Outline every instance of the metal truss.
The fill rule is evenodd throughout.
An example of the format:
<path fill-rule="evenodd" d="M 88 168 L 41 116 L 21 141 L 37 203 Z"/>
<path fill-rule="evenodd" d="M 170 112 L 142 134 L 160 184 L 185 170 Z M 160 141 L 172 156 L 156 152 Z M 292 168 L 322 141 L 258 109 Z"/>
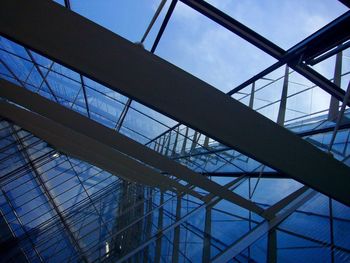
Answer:
<path fill-rule="evenodd" d="M 184 229 L 202 238 L 202 262 L 224 262 L 234 259 L 251 260 L 250 247 L 263 237 L 267 237 L 267 262 L 277 262 L 277 231 L 294 234 L 280 225 L 292 214 L 299 213 L 329 219 L 329 240 L 323 241 L 299 234 L 294 235 L 330 249 L 331 261 L 336 261 L 336 250 L 350 254 L 350 250 L 335 244 L 335 219 L 332 198 L 350 206 L 349 177 L 350 169 L 330 154 L 338 130 L 350 128 L 349 120 L 343 117 L 346 105 L 350 105 L 350 83 L 347 93 L 340 88 L 341 69 L 339 52 L 349 47 L 349 34 L 350 11 L 288 50 L 284 50 L 203 0 L 179 0 L 279 60 L 275 64 L 225 94 L 176 67 L 153 55 L 178 1 L 172 1 L 153 45 L 150 53 L 118 36 L 71 12 L 70 0 L 64 0 L 65 9 L 50 1 L 40 0 L 4 0 L 0 12 L 0 34 L 24 45 L 31 60 L 57 103 L 25 89 L 26 84 L 15 75 L 4 61 L 0 61 L 22 87 L 0 79 L 0 115 L 22 127 L 11 132 L 17 143 L 0 148 L 0 153 L 6 152 L 11 146 L 17 145 L 26 164 L 0 178 L 0 183 L 23 174 L 29 169 L 34 173 L 51 205 L 77 253 L 64 260 L 82 260 L 89 262 L 92 254 L 98 251 L 101 260 L 108 262 L 149 261 L 149 251 L 154 245 L 154 262 L 161 262 L 164 248 L 163 240 L 172 244 L 171 261 L 177 263 L 182 256 L 190 261 L 182 251 L 181 245 Z M 99 243 L 89 247 L 72 224 L 71 215 L 66 211 L 62 211 L 40 174 L 39 164 L 52 155 L 52 150 L 35 159 L 31 148 L 42 140 L 25 142 L 26 137 L 18 136 L 20 129 L 25 129 L 46 142 L 60 153 L 66 154 L 87 162 L 126 180 L 119 189 L 113 188 L 103 193 L 109 195 L 118 190 L 120 196 L 114 224 L 106 239 L 100 237 Z M 329 120 L 335 123 L 334 127 L 319 128 L 294 134 L 284 128 L 287 103 L 289 68 L 293 69 L 333 96 L 333 105 Z M 88 118 L 58 104 L 58 99 L 32 55 L 30 49 L 46 56 L 78 72 Z M 133 99 L 178 121 L 178 124 L 143 145 L 119 133 Z M 114 128 L 110 129 L 90 119 L 90 110 L 84 82 L 84 75 L 129 97 Z M 285 64 L 286 67 L 277 124 L 253 111 L 255 81 Z M 226 200 L 245 209 L 247 215 L 235 215 L 233 210 L 225 212 L 249 223 L 249 231 L 229 245 L 214 237 L 212 229 L 216 207 L 222 200 Z M 203 156 L 216 155 L 231 164 L 244 154 L 261 162 L 257 169 L 248 174 L 243 171 L 231 173 L 197 173 L 174 161 L 189 160 L 193 157 L 199 159 Z M 271 205 L 254 202 L 252 197 L 261 178 L 292 178 L 306 185 Z M 329 216 L 313 214 L 298 209 L 318 194 L 315 190 L 328 195 Z M 338 53 L 338 67 L 333 83 L 309 67 Z M 252 89 L 248 108 L 229 97 L 252 83 Z M 325 153 L 310 144 L 314 139 L 304 137 L 334 131 L 329 145 L 324 145 L 315 140 L 315 145 L 325 149 Z M 194 227 L 189 220 L 205 210 L 203 230 Z M 226 176 L 233 177 L 229 183 L 221 185 L 209 180 L 207 176 Z M 45 262 L 31 237 L 32 232 L 25 232 L 25 236 L 17 239 L 28 239 L 40 261 Z M 234 191 L 249 179 L 249 197 L 243 197 Z M 162 1 L 141 41 L 143 43 L 166 1 Z M 94 203 L 94 199 L 87 194 L 89 200 L 103 225 L 109 225 L 111 221 L 104 222 Z M 138 190 L 138 184 L 153 187 L 146 200 L 143 189 Z M 209 147 L 209 137 L 223 144 L 217 149 Z M 10 227 L 1 211 L 1 223 L 8 233 Z M 276 169 L 276 173 L 264 172 L 265 164 Z M 78 221 L 85 219 L 84 213 L 91 215 L 82 205 L 82 214 Z M 15 211 L 7 194 L 1 189 L 3 196 Z M 257 181 L 252 192 L 250 181 L 255 176 Z M 233 149 L 239 151 L 231 156 L 224 152 Z M 213 257 L 211 247 L 217 248 L 220 252 Z M 73 164 L 67 156 L 70 167 L 78 177 Z M 168 207 L 176 200 L 175 208 L 168 212 Z M 180 131 L 181 124 L 187 125 L 183 135 Z M 188 136 L 190 127 L 195 129 L 193 135 Z M 339 101 L 344 102 L 339 113 Z M 191 197 L 186 206 L 185 196 Z M 340 1 L 349 7 L 348 1 Z M 196 153 L 196 148 L 205 149 Z M 199 143 L 201 136 L 205 143 Z M 86 193 L 83 183 L 79 181 Z"/>
<path fill-rule="evenodd" d="M 331 49 L 345 42 L 350 39 L 350 34 L 347 28 L 350 22 L 350 11 L 341 16 L 334 21 L 298 44 L 286 51 L 226 14 L 202 0 L 180 0 L 183 2 L 214 21 L 236 34 L 249 42 L 273 57 L 280 60 L 272 66 L 228 93 L 231 95 L 281 66 L 286 63 L 302 75 L 339 100 L 343 102 L 345 93 L 341 88 L 328 80 L 314 70 L 307 66 L 307 63 Z M 346 103 L 350 106 L 350 102 Z"/>

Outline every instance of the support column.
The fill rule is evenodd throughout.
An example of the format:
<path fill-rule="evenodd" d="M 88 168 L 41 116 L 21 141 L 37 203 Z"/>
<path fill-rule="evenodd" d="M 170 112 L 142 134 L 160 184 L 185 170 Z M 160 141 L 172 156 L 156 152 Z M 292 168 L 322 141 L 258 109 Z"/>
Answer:
<path fill-rule="evenodd" d="M 174 144 L 172 150 L 171 156 L 174 156 L 176 152 L 176 149 L 178 140 L 178 136 L 180 131 L 179 132 L 179 127 L 177 127 L 177 131 L 173 131 L 176 133 L 175 138 Z"/>
<path fill-rule="evenodd" d="M 188 134 L 188 129 L 190 128 L 186 127 L 185 136 L 184 134 L 184 139 L 182 147 L 181 153 L 184 154 L 186 150 L 186 146 Z"/>
<path fill-rule="evenodd" d="M 90 113 L 88 101 L 86 90 L 86 88 L 83 76 L 80 73 L 81 86 L 83 93 L 86 109 L 88 117 L 91 118 Z"/>
<path fill-rule="evenodd" d="M 202 257 L 202 262 L 210 262 L 211 254 L 211 233 L 212 213 L 211 206 L 207 206 L 209 207 L 206 207 L 205 221 L 204 236 L 203 250 Z"/>
<path fill-rule="evenodd" d="M 333 199 L 329 198 L 329 215 L 330 235 L 330 239 L 331 247 L 330 245 L 331 257 L 331 262 L 334 263 L 335 261 L 334 244 L 334 230 L 333 213 L 333 207 L 332 200 Z"/>
<path fill-rule="evenodd" d="M 276 231 L 275 229 L 271 229 L 268 234 L 268 245 L 267 258 L 267 262 L 272 263 L 278 262 L 277 261 L 277 244 Z"/>
<path fill-rule="evenodd" d="M 161 137 L 156 140 L 157 147 L 156 152 L 158 152 L 159 154 L 161 142 Z"/>
<path fill-rule="evenodd" d="M 196 130 L 193 136 L 191 147 L 191 154 L 192 152 L 195 148 L 197 144 L 197 139 L 198 133 Z"/>
<path fill-rule="evenodd" d="M 165 154 L 163 155 L 168 156 L 169 149 L 170 147 L 171 135 L 171 131 L 168 136 L 167 146 L 166 147 Z"/>
<path fill-rule="evenodd" d="M 182 225 L 179 225 L 175 227 L 174 232 L 173 247 L 172 258 L 172 262 L 174 263 L 178 263 L 179 261 L 179 252 L 180 234 L 180 226 Z M 181 216 L 181 196 L 178 196 L 177 200 L 176 213 L 176 221 L 180 220 Z"/>
<path fill-rule="evenodd" d="M 163 152 L 166 142 L 166 135 L 164 135 L 163 138 L 163 140 L 160 151 L 159 153 L 163 155 L 164 155 Z"/>
<path fill-rule="evenodd" d="M 115 129 L 115 130 L 119 132 L 122 126 L 129 109 L 132 101 L 131 99 L 128 99 L 119 118 L 116 124 Z"/>
<path fill-rule="evenodd" d="M 251 91 L 249 104 L 249 108 L 253 109 L 254 102 L 255 92 L 255 82 L 253 82 L 252 85 Z"/>
<path fill-rule="evenodd" d="M 148 197 L 147 205 L 147 209 L 144 214 L 148 214 L 145 219 L 146 223 L 146 232 L 145 230 L 146 235 L 146 239 L 148 239 L 151 237 L 152 223 L 153 217 L 153 213 L 151 213 L 149 212 L 153 210 L 153 197 L 152 188 L 147 188 L 147 192 L 148 194 L 147 199 Z M 147 246 L 143 251 L 143 262 L 148 262 L 149 247 Z"/>
<path fill-rule="evenodd" d="M 341 82 L 342 62 L 342 52 L 339 52 L 336 56 L 335 69 L 334 74 L 334 78 L 333 82 L 339 87 L 341 87 Z M 339 110 L 339 100 L 333 96 L 332 95 L 330 102 L 328 117 L 328 120 L 330 121 L 334 121 L 338 118 L 337 117 Z"/>
<path fill-rule="evenodd" d="M 204 146 L 207 150 L 209 147 L 209 137 L 207 136 L 205 136 L 204 142 Z"/>
<path fill-rule="evenodd" d="M 159 237 L 156 241 L 155 262 L 156 263 L 162 262 L 160 261 L 161 257 L 162 243 L 162 238 L 163 220 L 163 206 L 161 206 L 159 210 L 158 221 L 158 233 Z M 162 191 L 160 198 L 160 206 L 164 201 L 164 195 Z"/>
<path fill-rule="evenodd" d="M 286 64 L 285 73 L 283 87 L 282 91 L 280 105 L 277 120 L 277 124 L 281 125 L 279 126 L 284 126 L 285 116 L 287 99 L 288 89 L 289 72 L 289 68 Z"/>

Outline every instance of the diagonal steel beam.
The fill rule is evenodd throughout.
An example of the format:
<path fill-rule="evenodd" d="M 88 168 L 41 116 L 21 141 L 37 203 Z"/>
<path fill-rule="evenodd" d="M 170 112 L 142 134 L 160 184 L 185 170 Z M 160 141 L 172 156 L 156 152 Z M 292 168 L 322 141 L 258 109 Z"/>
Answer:
<path fill-rule="evenodd" d="M 339 0 L 339 1 L 349 8 L 350 8 L 350 0 Z"/>
<path fill-rule="evenodd" d="M 151 53 L 154 53 L 163 34 L 167 25 L 174 10 L 177 2 L 177 0 L 172 0 L 172 2 L 171 2 L 168 10 L 162 23 L 158 33 L 151 49 Z"/>
<path fill-rule="evenodd" d="M 80 73 L 81 86 L 83 93 L 86 109 L 88 117 L 91 118 L 90 113 L 89 105 L 87 96 L 85 82 L 82 75 Z"/>
<path fill-rule="evenodd" d="M 115 127 L 115 130 L 119 132 L 122 126 L 129 109 L 132 101 L 131 99 L 128 99 L 118 120 Z"/>
<path fill-rule="evenodd" d="M 309 67 L 299 62 L 303 60 L 309 60 L 333 47 L 342 43 L 350 38 L 350 33 L 346 30 L 350 20 L 350 11 L 344 14 L 318 31 L 286 51 L 236 20 L 208 3 L 203 0 L 180 0 L 184 3 L 210 19 L 234 33 L 278 60 L 280 60 L 261 72 L 249 80 L 243 83 L 227 93 L 231 95 L 286 63 L 298 72 L 332 95 L 339 100 L 343 100 L 345 93 L 341 88 L 328 80 Z"/>
<path fill-rule="evenodd" d="M 241 206 L 258 214 L 263 214 L 263 209 L 242 197 L 230 191 L 202 176 L 162 155 L 157 153 L 143 145 L 138 143 L 123 135 L 118 133 L 79 114 L 40 96 L 4 80 L 0 80 L 0 96 L 12 101 L 57 123 L 82 136 L 83 140 L 86 137 L 92 140 L 90 144 L 86 143 L 81 143 L 81 145 L 91 145 L 86 147 L 90 152 L 94 152 L 94 155 L 108 157 L 102 153 L 98 154 L 98 151 L 92 147 L 92 143 L 100 143 L 95 146 L 102 147 L 101 151 L 115 151 L 114 155 L 119 152 L 138 160 L 161 171 L 166 174 L 171 174 L 175 176 L 222 198 Z M 133 164 L 138 166 L 141 175 L 148 171 L 142 171 L 142 165 L 137 162 Z M 198 198 L 202 197 L 192 190 L 191 194 Z M 77 137 L 73 142 L 79 142 L 79 136 L 75 136 Z M 175 186 L 182 191 L 181 184 Z M 164 174 L 159 180 L 166 176 Z M 168 185 L 174 186 L 172 183 Z M 129 167 L 132 167 L 132 162 Z"/>
<path fill-rule="evenodd" d="M 196 197 L 201 198 L 197 193 L 159 174 L 129 158 L 88 138 L 77 134 L 70 130 L 38 115 L 22 109 L 17 106 L 4 102 L 0 102 L 0 113 L 3 117 L 7 118 L 43 139 L 63 152 L 94 164 L 105 170 L 122 177 L 127 180 L 132 181 L 165 189 L 183 191 Z"/>
<path fill-rule="evenodd" d="M 167 62 L 151 54 L 120 37 L 84 18 L 67 10 L 53 2 L 41 0 L 26 1 L 22 0 L 3 0 L 0 12 L 0 32 L 4 35 L 99 82 L 193 128 L 202 133 L 255 159 L 345 204 L 350 204 L 350 193 L 348 189 L 350 182 L 350 168 L 312 146 L 298 137 L 240 103 L 235 101 L 211 86 Z M 220 193 L 220 186 L 214 188 Z"/>
<path fill-rule="evenodd" d="M 350 12 L 347 12 L 305 39 L 286 51 L 262 36 L 210 4 L 203 0 L 181 0 L 182 2 L 191 7 L 200 13 L 234 33 L 278 60 L 290 61 L 296 58 L 302 57 L 305 61 L 311 59 L 344 42 L 350 38 L 350 33 L 347 29 L 350 18 Z"/>
<path fill-rule="evenodd" d="M 251 29 L 239 22 L 220 10 L 203 0 L 180 0 L 185 4 L 222 26 L 249 42 L 273 57 L 278 58 L 284 55 L 285 51 L 281 48 L 264 37 L 260 35 Z"/>

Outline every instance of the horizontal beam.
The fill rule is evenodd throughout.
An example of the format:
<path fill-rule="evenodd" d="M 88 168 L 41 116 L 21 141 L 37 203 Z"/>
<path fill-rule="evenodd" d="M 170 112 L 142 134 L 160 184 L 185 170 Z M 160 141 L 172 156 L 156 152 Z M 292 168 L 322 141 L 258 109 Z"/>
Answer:
<path fill-rule="evenodd" d="M 34 93 L 17 86 L 5 80 L 0 80 L 0 96 L 22 106 L 79 134 L 83 137 L 91 138 L 95 142 L 102 144 L 115 152 L 119 152 L 138 160 L 167 174 L 170 174 L 193 185 L 231 202 L 241 206 L 260 215 L 263 213 L 263 209 L 246 199 L 226 189 L 220 185 L 211 181 L 205 177 L 196 173 L 182 165 L 175 162 L 143 145 L 92 120 L 78 113 L 68 109 Z M 96 149 L 93 149 L 94 155 L 98 154 L 103 156 L 103 153 L 99 153 Z M 167 178 L 165 174 L 161 177 Z M 159 178 L 160 182 L 163 179 Z M 136 164 L 141 165 L 137 162 Z"/>
<path fill-rule="evenodd" d="M 338 47 L 331 50 L 313 59 L 309 60 L 306 61 L 306 63 L 312 66 L 325 60 L 337 54 L 350 47 L 350 41 L 347 42 L 342 44 L 338 46 Z"/>
<path fill-rule="evenodd" d="M 232 150 L 230 147 L 219 147 L 219 149 L 217 149 L 213 148 L 212 150 L 206 149 L 205 150 L 207 151 L 185 154 L 174 157 L 171 158 L 174 160 L 178 160 L 187 158 L 204 156 L 214 154 L 216 154 Z M 309 130 L 301 132 L 294 133 L 300 137 L 302 137 L 311 136 L 326 133 L 335 131 L 334 130 L 335 126 L 329 126 L 331 127 L 320 128 L 312 130 Z M 350 127 L 350 122 L 345 116 L 342 121 L 338 128 L 339 132 L 340 130 L 349 129 Z M 207 176 L 215 176 L 215 174 L 223 174 L 224 177 L 226 172 L 220 173 L 222 172 L 216 173 L 217 172 L 213 173 L 206 173 Z M 230 172 L 229 171 L 226 175 L 227 176 L 229 176 Z M 239 175 L 242 172 L 238 172 Z M 274 172 L 273 174 L 279 174 Z M 266 174 L 265 172 L 262 174 Z M 250 175 L 253 173 L 249 173 Z M 171 129 L 172 130 L 167 130 L 169 131 L 173 130 Z M 162 137 L 164 134 L 163 132 Z M 234 174 L 236 173 L 231 173 Z"/>
<path fill-rule="evenodd" d="M 213 177 L 229 177 L 238 178 L 243 176 L 253 178 L 258 178 L 277 179 L 291 179 L 284 175 L 277 172 L 245 172 L 247 173 L 239 172 L 205 172 L 207 173 L 202 173 L 203 175 Z"/>
<path fill-rule="evenodd" d="M 0 33 L 50 58 L 148 106 L 195 129 L 200 132 L 269 166 L 343 203 L 350 205 L 350 194 L 348 190 L 350 185 L 350 169 L 346 166 L 295 135 L 226 95 L 204 82 L 169 63 L 153 55 L 122 38 L 86 19 L 66 9 L 51 1 L 39 0 L 26 1 L 22 0 L 3 0 L 0 12 Z"/>

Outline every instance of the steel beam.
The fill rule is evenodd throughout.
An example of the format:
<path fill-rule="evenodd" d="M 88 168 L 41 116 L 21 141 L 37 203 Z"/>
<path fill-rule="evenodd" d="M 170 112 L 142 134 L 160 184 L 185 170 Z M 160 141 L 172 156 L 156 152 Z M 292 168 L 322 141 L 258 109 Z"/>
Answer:
<path fill-rule="evenodd" d="M 180 0 L 184 3 L 215 22 L 241 37 L 273 57 L 278 58 L 284 55 L 285 51 L 267 39 L 260 35 L 241 23 L 231 17 L 203 0 Z"/>
<path fill-rule="evenodd" d="M 263 173 L 259 172 L 251 172 L 245 173 L 247 172 L 211 172 L 201 173 L 205 176 L 214 177 L 228 177 L 237 178 L 243 176 L 251 178 L 256 178 L 261 177 L 261 178 L 280 179 L 291 179 L 284 175 L 277 172 L 268 172 L 264 171 Z"/>
<path fill-rule="evenodd" d="M 161 262 L 162 246 L 162 236 L 160 235 L 158 239 L 157 237 L 155 251 L 155 257 L 154 261 L 155 263 L 159 263 Z M 160 234 L 161 232 L 161 231 L 163 228 L 163 224 L 164 208 L 162 205 L 158 210 L 158 218 L 157 229 Z M 165 193 L 161 192 L 160 200 L 160 204 L 164 203 L 164 194 Z"/>
<path fill-rule="evenodd" d="M 185 187 L 161 175 L 147 167 L 130 158 L 102 145 L 98 142 L 76 133 L 43 117 L 22 109 L 6 102 L 0 102 L 0 114 L 4 117 L 12 121 L 41 138 L 61 151 L 69 155 L 74 156 L 97 166 L 116 175 L 123 177 L 124 179 L 173 191 L 177 188 L 179 191 L 183 191 L 194 194 L 197 198 L 201 197 L 193 191 L 190 191 Z"/>
<path fill-rule="evenodd" d="M 303 186 L 286 197 L 282 199 L 276 203 L 272 206 L 267 209 L 265 213 L 266 217 L 271 219 L 275 217 L 278 213 L 286 207 L 295 199 L 302 195 L 306 192 L 309 191 L 309 188 L 305 186 Z"/>
<path fill-rule="evenodd" d="M 330 238 L 330 242 L 331 248 L 330 246 L 331 254 L 331 262 L 334 263 L 335 261 L 335 253 L 334 244 L 335 246 L 334 237 L 334 227 L 333 210 L 333 205 L 332 200 L 333 199 L 329 198 L 329 224 Z"/>
<path fill-rule="evenodd" d="M 350 169 L 333 158 L 327 155 L 283 128 L 200 80 L 169 63 L 151 54 L 120 37 L 84 18 L 67 10 L 53 2 L 41 0 L 26 1 L 22 0 L 3 0 L 0 12 L 0 32 L 4 35 L 83 74 L 164 114 L 192 127 L 198 131 L 255 159 L 327 195 L 350 206 L 349 177 Z M 222 188 L 216 187 L 219 192 Z"/>
<path fill-rule="evenodd" d="M 267 262 L 272 263 L 276 263 L 277 261 L 277 234 L 275 229 L 271 229 L 268 233 L 268 245 L 267 258 Z"/>
<path fill-rule="evenodd" d="M 286 51 L 231 17 L 203 0 L 181 0 L 181 1 L 227 29 L 241 37 L 273 57 L 279 60 L 279 61 L 247 81 L 227 93 L 231 95 L 286 63 L 298 72 L 332 95 L 339 100 L 343 100 L 345 93 L 340 87 L 334 84 L 312 69 L 301 62 L 306 60 L 310 60 L 326 52 L 336 46 L 344 43 L 350 38 L 350 34 L 347 28 L 350 21 L 350 10 L 321 29 Z"/>
<path fill-rule="evenodd" d="M 275 63 L 262 71 L 244 82 L 239 85 L 233 89 L 228 92 L 227 91 L 227 95 L 231 96 L 236 93 L 257 81 L 265 76 L 270 73 L 282 66 L 283 66 L 284 63 L 280 61 L 279 61 Z"/>
<path fill-rule="evenodd" d="M 339 1 L 349 8 L 350 8 L 350 1 L 348 0 L 339 0 Z"/>
<path fill-rule="evenodd" d="M 179 254 L 180 248 L 179 250 L 180 244 L 180 226 L 176 226 L 174 230 L 173 244 L 172 257 L 172 262 L 174 263 L 178 263 L 179 261 Z M 181 216 L 181 203 L 182 201 L 181 196 L 178 196 L 176 203 L 176 221 L 180 220 Z"/>
<path fill-rule="evenodd" d="M 70 130 L 80 134 L 83 138 L 87 137 L 93 141 L 102 145 L 111 151 L 121 152 L 126 155 L 136 159 L 165 173 L 174 175 L 178 178 L 205 190 L 231 202 L 241 206 L 258 214 L 263 214 L 263 209 L 242 197 L 224 188 L 218 184 L 204 177 L 158 153 L 135 141 L 106 127 L 91 120 L 80 114 L 68 109 L 49 100 L 13 84 L 5 80 L 0 80 L 0 96 L 12 101 L 64 126 Z M 97 153 L 93 147 L 86 143 L 87 150 L 91 152 Z M 137 161 L 135 165 L 141 166 Z M 196 191 L 191 194 L 196 196 Z M 202 197 L 197 194 L 197 199 Z M 104 156 L 101 152 L 101 158 Z M 55 145 L 53 141 L 52 145 Z"/>
<path fill-rule="evenodd" d="M 82 75 L 80 73 L 81 86 L 83 93 L 86 109 L 88 117 L 91 118 L 90 113 L 88 100 L 87 96 L 85 83 Z"/>
<path fill-rule="evenodd" d="M 172 150 L 171 155 L 172 156 L 174 156 L 175 155 L 178 141 L 178 137 L 180 132 L 180 130 L 178 126 L 177 131 L 175 131 L 175 139 Z"/>
<path fill-rule="evenodd" d="M 340 45 L 336 48 L 335 48 L 324 54 L 316 58 L 309 61 L 306 61 L 306 63 L 312 66 L 317 64 L 337 54 L 343 52 L 341 51 L 345 50 L 350 47 L 350 41 L 349 41 L 345 43 Z"/>
<path fill-rule="evenodd" d="M 254 109 L 254 105 L 255 91 L 255 82 L 252 83 L 252 84 L 249 103 L 249 108 Z"/>
<path fill-rule="evenodd" d="M 163 8 L 167 0 L 162 0 L 153 17 L 152 18 L 152 19 L 143 36 L 144 37 L 142 37 L 140 42 L 143 43 L 144 43 L 145 40 L 152 28 L 157 19 Z"/>
<path fill-rule="evenodd" d="M 205 218 L 204 234 L 203 241 L 202 258 L 202 262 L 210 262 L 211 254 L 211 238 L 212 234 L 211 230 L 212 226 L 212 207 L 206 207 Z"/>
<path fill-rule="evenodd" d="M 185 133 L 181 149 L 181 154 L 185 154 L 186 150 L 188 135 L 188 131 L 189 129 L 186 125 L 185 132 Z"/>
<path fill-rule="evenodd" d="M 294 70 L 305 77 L 325 91 L 336 98 L 340 101 L 343 101 L 345 96 L 345 91 L 343 90 L 335 84 L 330 81 L 326 78 L 313 69 L 304 64 L 299 64 L 301 65 L 290 65 Z M 350 102 L 348 102 L 347 105 L 350 106 Z"/>
<path fill-rule="evenodd" d="M 128 99 L 119 118 L 116 124 L 115 129 L 115 130 L 119 132 L 122 126 L 129 109 L 132 101 L 131 99 Z"/>
<path fill-rule="evenodd" d="M 174 10 L 177 2 L 179 0 L 172 0 L 172 2 L 171 2 L 168 10 L 166 14 L 162 24 L 157 35 L 153 45 L 151 49 L 151 53 L 154 53 L 163 34 L 167 25 Z"/>
<path fill-rule="evenodd" d="M 336 59 L 334 71 L 334 76 L 333 81 L 337 86 L 341 87 L 341 83 L 342 65 L 342 52 L 341 52 L 336 55 Z M 338 113 L 339 113 L 339 101 L 335 98 L 332 95 L 330 102 L 329 110 L 328 115 L 328 120 L 331 121 L 336 121 Z"/>

